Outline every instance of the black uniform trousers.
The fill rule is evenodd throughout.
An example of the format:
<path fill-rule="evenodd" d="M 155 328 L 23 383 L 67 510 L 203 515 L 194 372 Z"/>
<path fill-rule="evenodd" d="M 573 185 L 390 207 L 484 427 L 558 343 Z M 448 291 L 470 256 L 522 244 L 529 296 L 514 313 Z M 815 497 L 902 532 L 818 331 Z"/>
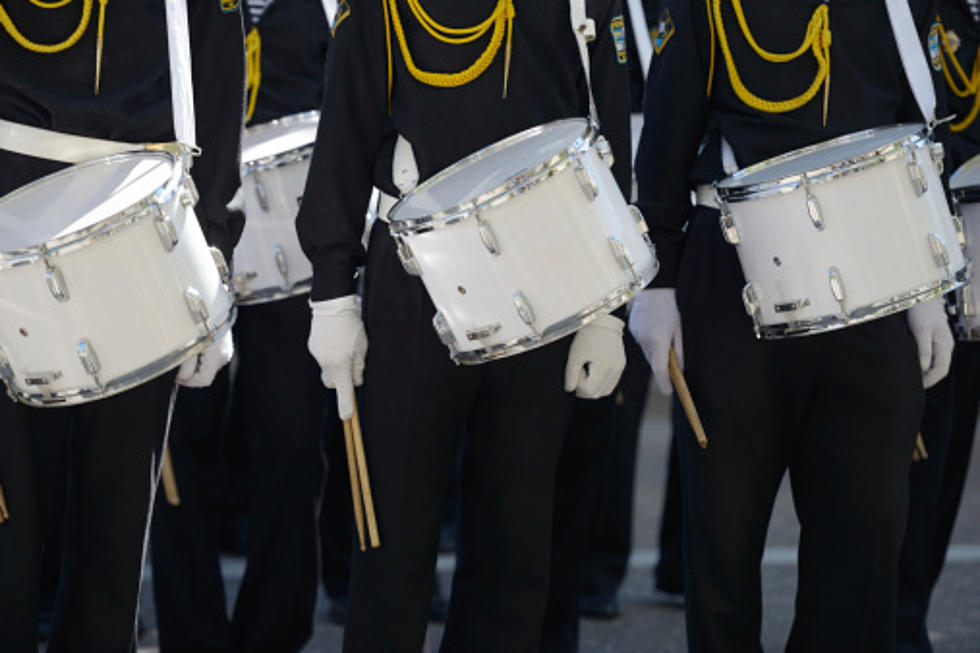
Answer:
<path fill-rule="evenodd" d="M 384 224 L 376 223 L 371 234 L 365 280 L 364 316 L 369 344 L 361 400 L 361 421 L 382 547 L 354 553 L 350 605 L 344 644 L 346 653 L 417 653 L 423 645 L 444 503 L 464 425 L 467 433 L 462 461 L 460 530 L 462 543 L 441 651 L 471 653 L 534 652 L 539 646 L 547 593 L 555 471 L 574 397 L 564 391 L 562 382 L 570 338 L 519 355 L 475 366 L 455 366 L 434 332 L 431 321 L 435 311 L 420 281 L 404 273 Z"/>
<path fill-rule="evenodd" d="M 897 648 L 898 653 L 930 653 L 932 649 L 927 630 L 926 621 L 931 595 L 942 569 L 964 484 L 977 422 L 978 403 L 980 399 L 980 343 L 957 342 L 950 375 L 927 392 L 927 403 L 921 431 L 929 458 L 912 464 L 910 475 L 910 500 L 908 522 L 900 560 L 898 605 Z"/>
<path fill-rule="evenodd" d="M 159 468 L 159 452 L 163 441 L 174 385 L 175 372 L 169 372 L 128 391 L 107 398 L 71 407 L 32 408 L 4 398 L 0 401 L 0 474 L 12 518 L 0 526 L 0 651 L 7 653 L 37 653 L 39 584 L 46 541 L 53 528 L 64 527 L 64 552 L 49 651 L 71 651 L 99 653 L 129 653 L 135 645 L 135 628 L 148 520 Z M 63 525 L 49 518 L 60 486 L 57 479 L 59 448 L 68 444 L 68 498 Z"/>
<path fill-rule="evenodd" d="M 582 596 L 602 600 L 613 600 L 625 576 L 632 544 L 632 521 L 637 443 L 651 377 L 650 367 L 628 328 L 623 335 L 627 364 L 617 388 L 613 393 L 614 403 L 612 418 L 611 441 L 607 455 L 601 461 L 601 484 L 588 534 L 588 549 L 584 565 L 582 585 Z"/>
<path fill-rule="evenodd" d="M 775 495 L 787 469 L 801 526 L 796 614 L 787 651 L 893 651 L 898 555 L 907 513 L 908 473 L 924 401 L 916 346 L 903 313 L 824 334 L 772 341 L 757 341 L 739 298 L 744 281 L 734 248 L 722 241 L 717 210 L 699 207 L 694 212 L 677 282 L 677 298 L 682 319 L 687 378 L 708 436 L 708 449 L 702 449 L 690 438 L 678 438 L 684 508 L 685 574 L 688 642 L 690 651 L 760 651 L 761 594 L 760 565 Z"/>
<path fill-rule="evenodd" d="M 228 435 L 247 439 L 249 454 L 247 565 L 230 623 L 227 617 L 215 535 L 207 530 L 213 522 L 213 498 L 208 486 L 219 444 L 213 435 L 225 400 L 220 389 L 181 389 L 176 406 L 170 447 L 182 502 L 177 508 L 160 501 L 152 532 L 152 555 L 161 652 L 201 651 L 297 651 L 312 635 L 317 588 L 318 564 L 317 515 L 324 471 L 321 447 L 327 396 L 318 368 L 306 348 L 310 321 L 306 295 L 240 308 L 234 331 L 239 362 L 234 383 L 239 384 L 245 433 Z"/>
<path fill-rule="evenodd" d="M 653 584 L 655 589 L 672 594 L 680 594 L 684 593 L 682 532 L 683 514 L 681 494 L 680 463 L 678 452 L 678 441 L 683 438 L 689 440 L 695 436 L 675 392 L 671 403 L 672 437 L 668 455 L 666 477 L 658 540 L 659 546 L 659 559 L 653 570 Z"/>

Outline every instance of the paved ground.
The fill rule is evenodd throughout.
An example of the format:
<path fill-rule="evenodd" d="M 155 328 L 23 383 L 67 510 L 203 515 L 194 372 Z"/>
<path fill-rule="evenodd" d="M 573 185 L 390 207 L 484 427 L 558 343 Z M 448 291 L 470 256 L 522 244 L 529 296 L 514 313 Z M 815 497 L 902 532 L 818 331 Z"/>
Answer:
<path fill-rule="evenodd" d="M 682 610 L 656 605 L 651 598 L 650 572 L 657 555 L 654 548 L 661 504 L 669 426 L 665 400 L 655 395 L 649 403 L 641 437 L 636 491 L 634 555 L 629 574 L 621 593 L 623 617 L 613 622 L 583 621 L 580 652 L 585 653 L 669 653 L 685 651 L 685 630 Z M 967 489 L 953 541 L 950 558 L 935 594 L 929 623 L 936 653 L 980 653 L 980 476 L 980 454 L 975 453 Z M 785 484 L 778 500 L 770 530 L 767 554 L 763 567 L 764 601 L 763 646 L 768 651 L 782 650 L 791 624 L 796 581 L 795 549 L 798 527 Z M 340 651 L 341 629 L 324 621 L 321 608 L 314 639 L 306 649 L 306 653 L 332 653 Z M 152 628 L 139 651 L 148 653 L 156 650 L 151 592 L 144 592 L 143 619 Z M 233 597 L 240 575 L 240 561 L 226 561 L 229 595 Z M 443 557 L 439 565 L 444 586 L 448 587 L 452 559 Z M 432 650 L 436 650 L 441 628 L 432 626 L 429 633 Z M 147 579 L 147 590 L 153 579 Z"/>

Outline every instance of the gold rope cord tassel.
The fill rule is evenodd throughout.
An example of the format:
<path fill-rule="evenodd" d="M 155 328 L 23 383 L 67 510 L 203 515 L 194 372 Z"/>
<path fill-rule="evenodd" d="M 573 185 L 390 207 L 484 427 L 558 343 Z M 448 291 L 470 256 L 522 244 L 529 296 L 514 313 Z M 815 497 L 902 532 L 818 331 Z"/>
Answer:
<path fill-rule="evenodd" d="M 921 433 L 917 434 L 915 447 L 913 451 L 913 462 L 919 462 L 927 460 L 929 456 L 925 447 L 923 438 Z"/>
<path fill-rule="evenodd" d="M 824 93 L 824 121 L 825 125 L 829 101 L 830 79 L 830 48 L 832 39 L 829 24 L 829 9 L 827 4 L 820 4 L 811 16 L 803 43 L 796 51 L 788 53 L 774 53 L 763 49 L 755 40 L 750 31 L 743 12 L 740 0 L 730 0 L 743 35 L 751 48 L 765 61 L 775 63 L 785 63 L 797 59 L 809 50 L 817 62 L 818 70 L 809 87 L 799 96 L 785 100 L 776 101 L 764 99 L 752 93 L 744 84 L 739 75 L 729 45 L 722 15 L 721 0 L 713 0 L 712 9 L 714 28 L 732 86 L 739 99 L 749 107 L 767 113 L 783 113 L 795 110 L 809 103 L 823 87 Z M 712 35 L 712 49 L 715 39 Z"/>
<path fill-rule="evenodd" d="M 515 12 L 513 0 L 500 0 L 489 17 L 475 26 L 458 28 L 443 26 L 426 13 L 419 0 L 406 0 L 415 20 L 435 39 L 445 44 L 458 45 L 472 42 L 484 35 L 493 27 L 490 40 L 484 51 L 467 69 L 454 73 L 442 73 L 423 70 L 417 67 L 409 49 L 397 5 L 398 0 L 382 0 L 385 20 L 388 76 L 388 96 L 389 112 L 392 89 L 392 51 L 390 35 L 392 26 L 406 67 L 414 79 L 429 86 L 453 88 L 472 82 L 485 72 L 495 58 L 506 36 L 503 89 L 502 94 L 506 99 L 511 57 L 511 45 Z"/>
<path fill-rule="evenodd" d="M 99 0 L 100 5 L 97 34 L 96 55 L 96 63 L 94 92 L 95 96 L 99 94 L 104 40 L 105 12 L 108 0 Z"/>
<path fill-rule="evenodd" d="M 972 125 L 980 111 L 980 46 L 977 50 L 970 76 L 968 77 L 956 57 L 946 31 L 940 22 L 938 26 L 941 46 L 939 52 L 942 70 L 948 86 L 952 93 L 960 98 L 973 97 L 973 103 L 970 111 L 962 120 L 951 124 L 949 129 L 953 132 L 962 132 Z M 959 77 L 962 88 L 955 82 L 950 71 L 951 67 Z"/>
<path fill-rule="evenodd" d="M 162 454 L 161 471 L 161 480 L 164 490 L 166 499 L 168 504 L 174 507 L 178 507 L 181 503 L 171 457 L 169 451 L 169 447 L 165 446 Z"/>
<path fill-rule="evenodd" d="M 246 73 L 246 91 L 248 99 L 245 117 L 245 124 L 250 121 L 254 113 L 259 89 L 261 82 L 261 39 L 258 29 L 253 27 L 246 36 L 245 41 Z"/>
<path fill-rule="evenodd" d="M 10 519 L 10 515 L 8 507 L 6 501 L 2 485 L 0 485 L 0 524 L 1 524 Z"/>

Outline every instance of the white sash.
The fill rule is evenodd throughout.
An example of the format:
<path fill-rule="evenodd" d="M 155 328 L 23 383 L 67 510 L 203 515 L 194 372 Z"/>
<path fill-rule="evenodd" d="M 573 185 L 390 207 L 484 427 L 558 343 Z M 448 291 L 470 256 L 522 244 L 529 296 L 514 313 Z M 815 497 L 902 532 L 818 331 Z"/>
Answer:
<path fill-rule="evenodd" d="M 591 87 L 591 69 L 587 46 L 587 42 L 594 40 L 596 36 L 595 21 L 587 17 L 585 0 L 570 0 L 570 15 L 572 28 L 575 35 L 586 78 L 589 100 L 591 121 L 595 126 L 599 125 L 598 115 Z"/>
<path fill-rule="evenodd" d="M 931 74 L 907 0 L 885 0 L 891 25 L 905 73 L 919 107 L 927 124 L 931 129 L 936 123 L 936 97 Z"/>
<path fill-rule="evenodd" d="M 646 79 L 653 54 L 653 49 L 650 32 L 641 0 L 627 0 L 628 8 L 638 55 L 644 80 Z"/>

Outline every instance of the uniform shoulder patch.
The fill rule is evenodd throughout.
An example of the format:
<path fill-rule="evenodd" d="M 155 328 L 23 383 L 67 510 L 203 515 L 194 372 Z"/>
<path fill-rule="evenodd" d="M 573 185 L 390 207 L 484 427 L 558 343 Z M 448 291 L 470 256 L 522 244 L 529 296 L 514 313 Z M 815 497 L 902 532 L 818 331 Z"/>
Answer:
<path fill-rule="evenodd" d="M 932 67 L 936 71 L 942 70 L 942 58 L 940 48 L 940 34 L 941 24 L 937 20 L 930 28 L 927 40 L 929 55 Z"/>
<path fill-rule="evenodd" d="M 668 8 L 666 7 L 657 22 L 656 26 L 651 31 L 654 49 L 656 54 L 660 54 L 675 32 L 675 28 Z"/>
<path fill-rule="evenodd" d="M 238 10 L 241 4 L 241 0 L 219 0 L 220 10 L 225 13 L 230 13 Z"/>
<path fill-rule="evenodd" d="M 331 35 L 334 36 L 340 24 L 350 15 L 351 11 L 348 0 L 338 0 L 336 11 L 331 29 Z"/>
<path fill-rule="evenodd" d="M 617 61 L 621 64 L 627 63 L 627 52 L 625 23 L 623 15 L 621 14 L 612 18 L 610 22 L 610 27 L 615 47 Z"/>

